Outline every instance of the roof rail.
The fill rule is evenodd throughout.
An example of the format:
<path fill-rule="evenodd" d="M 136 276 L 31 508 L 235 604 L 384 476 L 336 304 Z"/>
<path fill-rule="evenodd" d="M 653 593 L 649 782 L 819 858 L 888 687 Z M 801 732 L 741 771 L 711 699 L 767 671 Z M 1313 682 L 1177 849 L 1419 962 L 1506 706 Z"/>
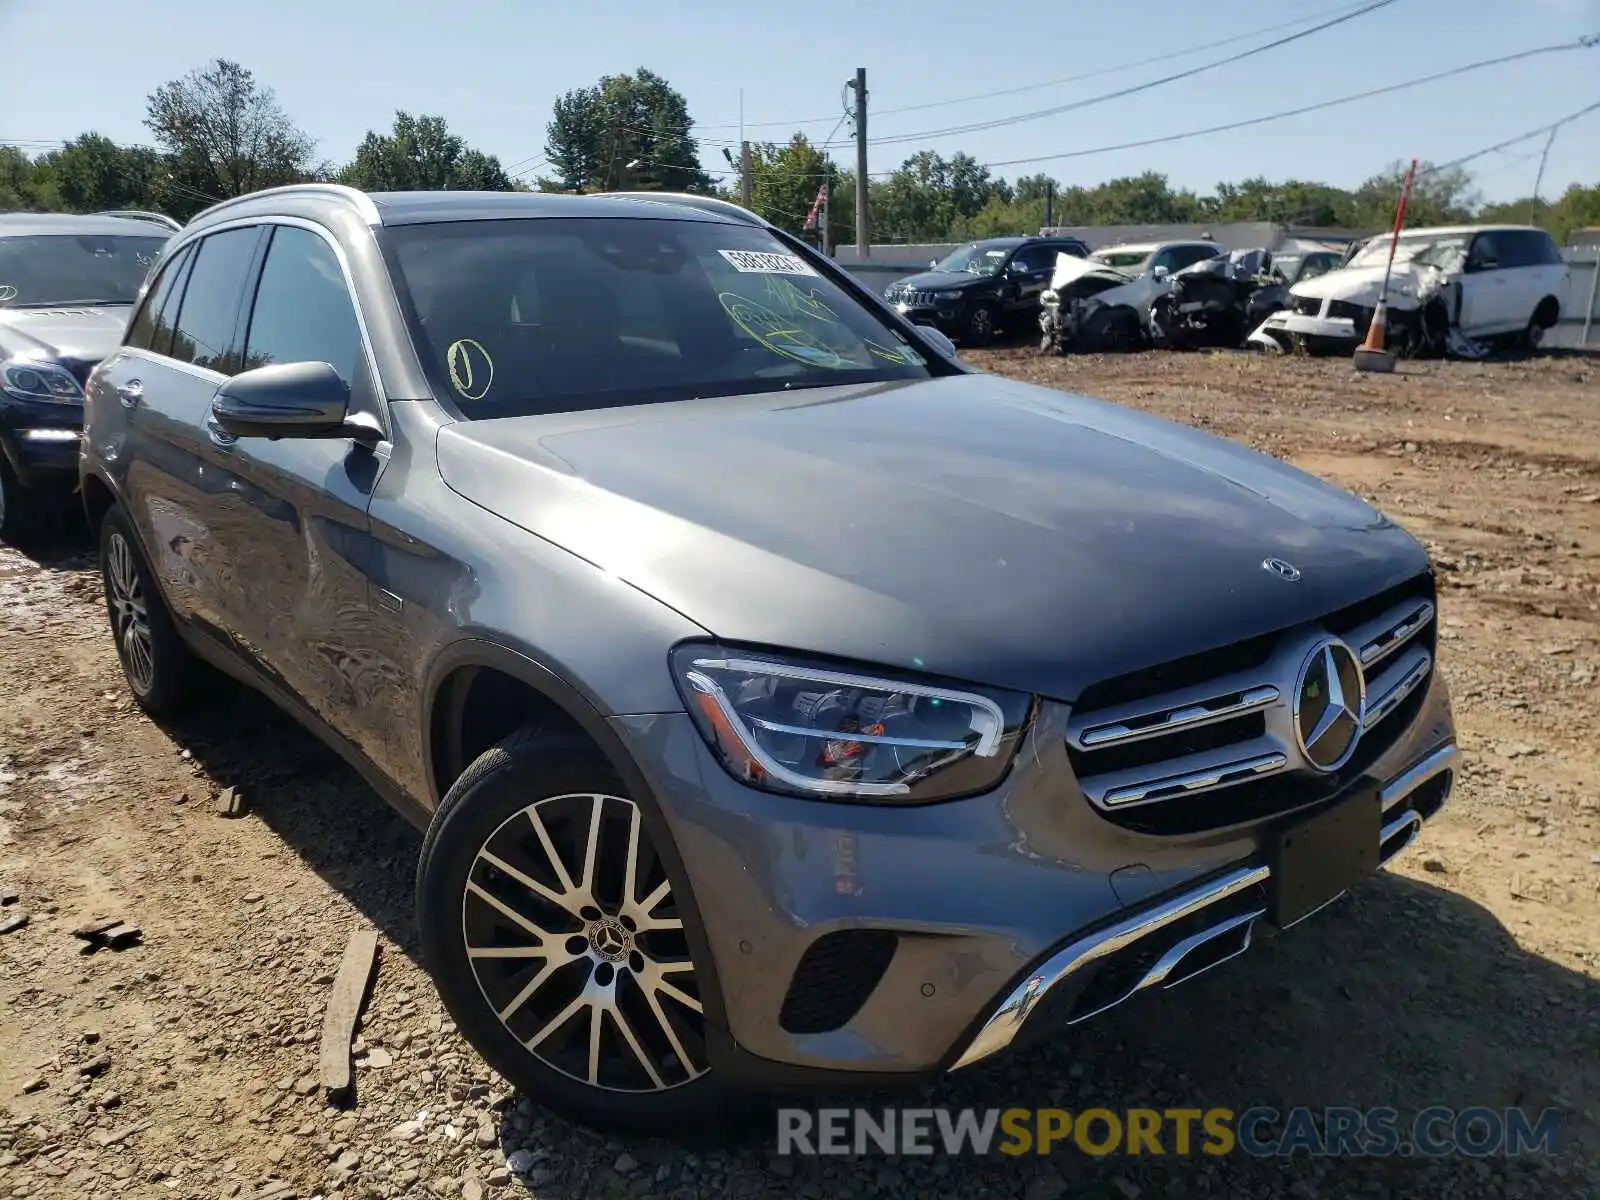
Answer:
<path fill-rule="evenodd" d="M 306 182 L 279 186 L 260 190 L 224 200 L 207 208 L 191 219 L 195 221 L 238 204 L 266 196 L 304 194 L 337 197 L 352 205 L 369 225 L 381 225 L 381 217 L 375 204 L 365 192 L 347 185 L 315 182 Z"/>
<path fill-rule="evenodd" d="M 613 198 L 673 204 L 722 214 L 749 224 L 765 227 L 768 223 L 757 214 L 746 208 L 720 198 L 689 193 L 679 193 L 655 191 L 621 191 L 598 193 L 598 198 Z"/>
<path fill-rule="evenodd" d="M 168 227 L 174 231 L 180 230 L 182 226 L 177 220 L 166 214 L 152 211 L 129 209 L 101 210 L 87 215 L 102 216 L 138 220 L 161 224 Z"/>

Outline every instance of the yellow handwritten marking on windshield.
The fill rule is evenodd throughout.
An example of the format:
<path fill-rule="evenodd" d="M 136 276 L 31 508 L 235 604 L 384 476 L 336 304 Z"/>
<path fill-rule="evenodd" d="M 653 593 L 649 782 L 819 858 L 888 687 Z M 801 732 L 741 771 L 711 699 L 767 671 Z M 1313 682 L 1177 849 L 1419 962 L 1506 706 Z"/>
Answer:
<path fill-rule="evenodd" d="M 730 318 L 759 343 L 776 354 L 813 366 L 829 369 L 845 369 L 854 365 L 791 320 L 756 301 L 735 293 L 726 292 L 719 294 L 719 300 Z"/>
<path fill-rule="evenodd" d="M 865 340 L 864 343 L 870 353 L 875 356 L 886 360 L 890 362 L 904 365 L 909 362 L 908 358 L 902 353 L 880 345 L 870 340 Z"/>
<path fill-rule="evenodd" d="M 480 343 L 472 339 L 459 339 L 451 344 L 446 353 L 446 363 L 452 385 L 463 398 L 473 401 L 482 399 L 492 386 L 494 369 L 492 359 Z M 481 387 L 476 385 L 481 378 Z"/>
<path fill-rule="evenodd" d="M 0 302 L 7 302 L 16 298 L 18 294 L 18 290 L 14 285 L 4 284 L 0 284 Z"/>
<path fill-rule="evenodd" d="M 803 292 L 789 280 L 775 277 L 768 280 L 767 289 L 771 297 L 789 313 L 829 324 L 838 324 L 838 317 L 822 300 L 815 291 Z"/>

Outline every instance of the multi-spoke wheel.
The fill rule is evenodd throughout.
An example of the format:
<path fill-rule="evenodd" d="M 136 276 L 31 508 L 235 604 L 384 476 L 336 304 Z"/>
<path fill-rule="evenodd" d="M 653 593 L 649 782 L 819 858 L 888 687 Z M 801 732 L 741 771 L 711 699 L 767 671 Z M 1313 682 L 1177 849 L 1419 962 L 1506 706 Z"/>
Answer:
<path fill-rule="evenodd" d="M 427 964 L 456 1023 L 498 1071 L 543 1102 L 595 1123 L 667 1131 L 724 1110 L 731 1094 L 709 1070 L 704 989 L 711 987 L 692 951 L 693 906 L 663 852 L 641 801 L 631 797 L 601 754 L 574 734 L 523 730 L 482 754 L 452 786 L 430 828 L 419 869 L 418 916 Z"/>
<path fill-rule="evenodd" d="M 106 597 L 114 635 L 127 677 L 136 692 L 147 693 L 153 684 L 155 668 L 148 608 L 140 578 L 134 565 L 133 550 L 120 530 L 113 529 L 108 536 L 105 577 Z"/>
<path fill-rule="evenodd" d="M 100 556 L 107 613 L 124 675 L 135 700 L 147 711 L 158 714 L 176 710 L 187 699 L 195 664 L 173 625 L 161 597 L 157 594 L 123 510 L 118 506 L 105 515 L 100 532 Z"/>
<path fill-rule="evenodd" d="M 593 1087 L 622 1091 L 664 1090 L 691 1081 L 706 1071 L 701 1002 L 671 887 L 657 855 L 642 833 L 640 810 L 631 800 L 602 794 L 577 794 L 546 798 L 505 819 L 479 850 L 463 894 L 463 935 L 476 981 L 498 1018 L 527 1049 L 547 1065 Z"/>

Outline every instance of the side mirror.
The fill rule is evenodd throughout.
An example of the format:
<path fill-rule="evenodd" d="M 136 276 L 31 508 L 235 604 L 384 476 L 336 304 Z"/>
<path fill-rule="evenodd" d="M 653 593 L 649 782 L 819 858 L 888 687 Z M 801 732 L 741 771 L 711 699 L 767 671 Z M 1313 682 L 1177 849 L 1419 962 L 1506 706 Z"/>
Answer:
<path fill-rule="evenodd" d="M 301 362 L 266 366 L 242 372 L 225 382 L 212 400 L 211 415 L 219 431 L 234 437 L 303 438 L 335 438 L 358 435 L 357 428 L 348 423 L 350 388 L 335 369 L 326 362 Z"/>
<path fill-rule="evenodd" d="M 922 332 L 924 339 L 928 342 L 946 358 L 957 358 L 957 350 L 951 339 L 934 325 L 927 323 L 919 322 L 918 325 Z"/>
<path fill-rule="evenodd" d="M 1170 269 L 1162 265 L 1158 265 L 1153 268 L 1151 272 L 1152 278 L 1158 282 L 1163 281 L 1170 277 L 1171 273 Z"/>
<path fill-rule="evenodd" d="M 939 259 L 929 259 L 929 268 L 937 268 L 939 264 Z"/>

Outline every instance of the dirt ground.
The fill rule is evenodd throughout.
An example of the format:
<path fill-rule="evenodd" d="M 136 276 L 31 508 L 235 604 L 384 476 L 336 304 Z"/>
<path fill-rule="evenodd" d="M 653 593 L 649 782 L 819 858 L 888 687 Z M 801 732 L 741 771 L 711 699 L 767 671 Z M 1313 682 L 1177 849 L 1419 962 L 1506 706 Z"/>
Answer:
<path fill-rule="evenodd" d="M 0 1197 L 538 1197 L 848 1196 L 1141 1197 L 1600 1197 L 1600 754 L 1594 747 L 1600 662 L 1600 360 L 1550 356 L 1512 364 L 1416 363 L 1392 378 L 1355 376 L 1346 362 L 1171 354 L 1047 359 L 1004 348 L 970 355 L 984 368 L 1135 406 L 1243 441 L 1363 493 L 1427 541 L 1442 568 L 1441 662 L 1452 683 L 1466 764 L 1452 803 L 1393 868 L 1308 924 L 1178 991 L 1142 998 L 1047 1045 L 894 1099 L 904 1105 L 1229 1106 L 1556 1107 L 1565 1115 L 1555 1160 L 1090 1158 L 1074 1150 L 1031 1161 L 790 1159 L 771 1154 L 770 1127 L 714 1132 L 695 1144 L 603 1137 L 551 1117 L 495 1079 L 453 1030 L 417 962 L 409 893 L 420 838 L 315 741 L 254 697 L 228 691 L 186 723 L 159 728 L 127 700 L 107 632 L 98 576 L 83 538 L 23 551 L 0 546 L 0 901 L 0 929 L 25 911 L 29 922 L 0 936 Z M 380 970 L 361 1034 L 354 1106 L 326 1107 L 314 1089 L 322 1010 L 348 933 L 365 925 L 380 931 Z M 71 930 L 94 916 L 117 917 L 143 930 L 138 944 L 84 955 Z M 243 818 L 219 817 L 213 797 L 231 785 L 245 798 Z"/>

